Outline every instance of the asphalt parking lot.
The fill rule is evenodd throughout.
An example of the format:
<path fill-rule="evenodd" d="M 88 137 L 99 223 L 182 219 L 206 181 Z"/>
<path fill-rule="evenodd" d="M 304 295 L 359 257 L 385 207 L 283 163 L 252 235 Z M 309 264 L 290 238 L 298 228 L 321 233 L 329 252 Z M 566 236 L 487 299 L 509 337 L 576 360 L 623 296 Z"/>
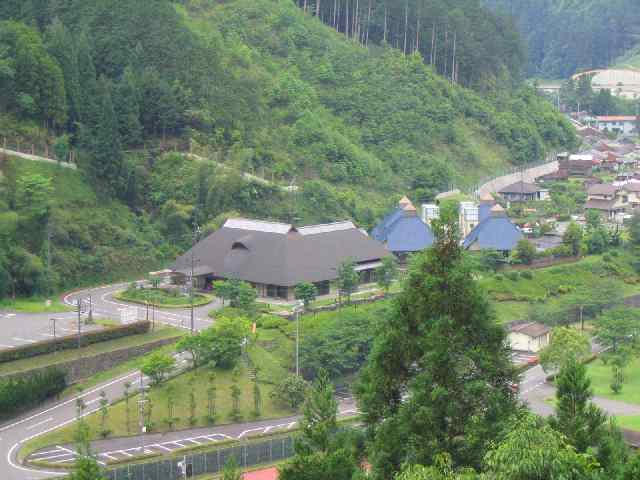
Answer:
<path fill-rule="evenodd" d="M 48 314 L 27 314 L 0 312 L 0 350 L 14 348 L 58 337 L 77 335 L 78 331 L 77 313 L 71 312 Z M 80 328 L 81 332 L 96 330 L 104 327 L 95 324 L 87 325 L 82 321 Z"/>

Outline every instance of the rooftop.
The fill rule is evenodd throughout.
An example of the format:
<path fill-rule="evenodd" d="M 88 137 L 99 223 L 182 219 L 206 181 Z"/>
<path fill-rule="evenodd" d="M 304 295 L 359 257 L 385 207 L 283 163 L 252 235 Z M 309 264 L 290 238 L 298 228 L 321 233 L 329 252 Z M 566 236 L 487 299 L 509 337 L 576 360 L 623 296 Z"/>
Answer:
<path fill-rule="evenodd" d="M 527 321 L 523 322 L 514 322 L 509 325 L 509 331 L 513 333 L 521 333 L 528 336 L 532 338 L 538 338 L 549 333 L 551 329 L 547 326 L 536 322 L 530 322 Z"/>
<path fill-rule="evenodd" d="M 360 266 L 371 264 L 390 254 L 384 246 L 361 231 L 351 222 L 341 222 L 296 228 L 288 224 L 242 219 L 229 219 L 223 226 L 198 243 L 190 250 L 176 260 L 171 270 L 183 273 L 191 271 L 191 255 L 193 251 L 196 275 L 208 275 L 218 278 L 237 278 L 248 282 L 286 286 L 293 286 L 301 282 L 317 282 L 335 279 L 341 262 L 350 259 Z"/>
<path fill-rule="evenodd" d="M 607 183 L 601 184 L 595 184 L 590 187 L 587 192 L 588 196 L 595 195 L 610 195 L 608 196 L 614 195 L 618 190 L 618 188 L 611 184 Z"/>
<path fill-rule="evenodd" d="M 505 194 L 509 194 L 513 193 L 518 194 L 533 194 L 538 192 L 542 190 L 536 185 L 522 181 L 519 181 L 501 189 L 498 193 Z"/>

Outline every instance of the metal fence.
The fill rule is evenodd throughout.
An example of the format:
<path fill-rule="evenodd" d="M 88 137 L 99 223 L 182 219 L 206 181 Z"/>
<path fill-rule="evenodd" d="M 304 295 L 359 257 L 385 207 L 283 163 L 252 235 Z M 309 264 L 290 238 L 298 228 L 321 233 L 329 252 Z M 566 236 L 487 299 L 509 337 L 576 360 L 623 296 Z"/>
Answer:
<path fill-rule="evenodd" d="M 282 438 L 275 438 L 261 442 L 218 449 L 214 451 L 193 454 L 174 459 L 120 467 L 111 470 L 106 473 L 107 480 L 180 480 L 206 474 L 215 474 L 221 472 L 228 460 L 233 456 L 239 467 L 244 468 L 274 462 L 294 456 L 294 438 L 290 436 Z"/>

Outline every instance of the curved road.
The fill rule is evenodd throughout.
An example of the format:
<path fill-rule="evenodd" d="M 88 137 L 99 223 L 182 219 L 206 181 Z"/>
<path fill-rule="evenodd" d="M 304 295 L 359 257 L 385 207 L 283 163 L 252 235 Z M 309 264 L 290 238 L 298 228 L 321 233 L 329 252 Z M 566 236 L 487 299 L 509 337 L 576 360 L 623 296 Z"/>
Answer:
<path fill-rule="evenodd" d="M 134 388 L 140 385 L 141 373 L 135 371 L 99 385 L 88 391 L 61 401 L 51 402 L 41 408 L 27 414 L 9 424 L 0 426 L 0 480 L 37 480 L 64 475 L 59 472 L 38 470 L 22 466 L 17 459 L 17 454 L 20 448 L 25 442 L 73 422 L 77 419 L 76 400 L 81 397 L 86 406 L 85 416 L 99 410 L 100 391 L 107 393 L 107 399 L 111 402 L 123 397 L 125 382 L 131 382 Z M 64 303 L 73 306 L 79 300 L 88 300 L 90 295 L 94 312 L 104 317 L 120 320 L 121 310 L 134 306 L 138 307 L 138 319 L 146 317 L 146 310 L 144 306 L 127 304 L 115 299 L 113 295 L 117 292 L 126 288 L 128 284 L 123 283 L 74 292 L 63 297 Z M 155 321 L 185 329 L 190 329 L 190 309 L 157 309 L 155 313 Z M 194 328 L 200 330 L 211 326 L 214 321 L 207 316 L 208 311 L 220 307 L 217 299 L 214 303 L 194 309 Z M 44 321 L 45 315 L 16 314 L 15 319 Z"/>

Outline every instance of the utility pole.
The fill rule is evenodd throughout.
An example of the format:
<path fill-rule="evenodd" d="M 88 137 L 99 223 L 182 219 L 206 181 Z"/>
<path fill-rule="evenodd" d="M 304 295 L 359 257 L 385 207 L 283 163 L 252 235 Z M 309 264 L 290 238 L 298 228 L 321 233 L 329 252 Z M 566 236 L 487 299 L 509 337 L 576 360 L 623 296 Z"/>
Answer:
<path fill-rule="evenodd" d="M 91 290 L 89 290 L 89 309 L 87 323 L 92 324 L 93 322 L 92 302 L 92 297 Z"/>
<path fill-rule="evenodd" d="M 82 348 L 81 347 L 81 301 L 79 298 L 77 301 L 77 333 L 78 349 Z"/>
<path fill-rule="evenodd" d="M 193 295 L 194 281 L 194 271 L 195 261 L 194 252 L 194 248 L 197 242 L 200 230 L 199 226 L 195 222 L 194 224 L 193 241 L 191 251 L 191 260 L 190 283 L 190 331 L 192 335 L 194 332 L 194 299 Z"/>
<path fill-rule="evenodd" d="M 145 398 L 145 390 L 144 385 L 143 374 L 140 370 L 140 392 L 141 398 L 138 402 L 139 406 L 139 423 L 141 435 L 140 438 L 140 450 L 141 454 L 144 453 L 144 438 L 143 434 L 146 433 L 145 423 L 144 418 L 144 414 L 145 404 L 147 401 Z"/>

